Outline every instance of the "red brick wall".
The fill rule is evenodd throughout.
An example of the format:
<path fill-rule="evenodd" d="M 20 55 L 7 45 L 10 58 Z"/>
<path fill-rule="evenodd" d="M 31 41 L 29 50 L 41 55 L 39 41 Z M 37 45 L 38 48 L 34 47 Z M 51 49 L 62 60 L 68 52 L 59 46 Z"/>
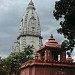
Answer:
<path fill-rule="evenodd" d="M 23 70 L 21 70 L 21 75 L 75 75 L 75 68 L 70 68 L 72 67 L 68 68 L 70 67 L 63 67 L 53 66 L 43 65 L 45 66 L 41 65 L 43 66 L 35 66 L 29 67 Z"/>
<path fill-rule="evenodd" d="M 36 66 L 35 69 L 35 75 L 75 75 L 75 69 L 71 68 L 68 68 L 64 67 L 66 68 L 62 67 L 57 67 L 51 66 L 53 67 L 45 66 Z"/>

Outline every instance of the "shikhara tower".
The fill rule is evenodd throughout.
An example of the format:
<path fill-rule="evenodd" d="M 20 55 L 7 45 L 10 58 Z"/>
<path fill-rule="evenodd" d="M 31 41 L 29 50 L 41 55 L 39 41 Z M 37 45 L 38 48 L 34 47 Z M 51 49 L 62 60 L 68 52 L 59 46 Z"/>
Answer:
<path fill-rule="evenodd" d="M 14 42 L 14 44 L 12 48 L 12 52 L 20 52 L 24 50 L 25 46 L 29 45 L 33 45 L 35 49 L 34 50 L 40 49 L 39 48 L 42 44 L 41 30 L 39 19 L 39 18 L 36 12 L 36 7 L 35 9 L 34 4 L 32 0 L 29 2 L 27 9 L 26 7 L 26 12 L 23 17 L 21 21 L 19 32 L 19 36 L 17 38 L 17 42 Z"/>

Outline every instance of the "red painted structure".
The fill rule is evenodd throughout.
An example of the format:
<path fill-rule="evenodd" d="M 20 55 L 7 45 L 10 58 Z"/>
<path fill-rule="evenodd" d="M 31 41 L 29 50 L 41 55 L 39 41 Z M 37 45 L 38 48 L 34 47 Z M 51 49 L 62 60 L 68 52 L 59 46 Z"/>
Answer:
<path fill-rule="evenodd" d="M 75 75 L 75 63 L 74 63 L 72 58 L 70 57 L 69 56 L 66 60 L 66 51 L 62 51 L 61 49 L 61 45 L 57 43 L 53 37 L 53 35 L 51 35 L 49 40 L 47 40 L 49 41 L 44 44 L 46 45 L 44 45 L 36 52 L 35 59 L 33 60 L 28 61 L 22 64 L 21 69 L 21 75 Z"/>

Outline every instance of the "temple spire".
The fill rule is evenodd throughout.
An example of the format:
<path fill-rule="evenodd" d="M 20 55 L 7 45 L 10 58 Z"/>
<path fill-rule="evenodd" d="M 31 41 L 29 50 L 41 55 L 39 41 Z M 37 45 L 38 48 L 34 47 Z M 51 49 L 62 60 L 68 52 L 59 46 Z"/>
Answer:
<path fill-rule="evenodd" d="M 18 39 L 20 43 L 20 51 L 24 51 L 24 47 L 28 45 L 32 45 L 31 46 L 33 45 L 35 47 L 34 51 L 38 49 L 42 44 L 41 30 L 39 18 L 37 14 L 36 9 L 34 5 L 33 0 L 29 0 L 28 7 L 27 5 L 26 12 L 23 17 L 21 21 L 20 28 L 20 32 L 18 38 Z M 36 36 L 37 36 L 37 37 L 36 38 Z M 36 42 L 36 40 L 37 40 L 37 41 Z"/>
<path fill-rule="evenodd" d="M 34 5 L 33 1 L 31 0 L 30 0 L 29 5 Z"/>
<path fill-rule="evenodd" d="M 29 4 L 28 5 L 27 9 L 34 9 L 35 10 L 34 4 L 32 0 L 30 0 Z"/>

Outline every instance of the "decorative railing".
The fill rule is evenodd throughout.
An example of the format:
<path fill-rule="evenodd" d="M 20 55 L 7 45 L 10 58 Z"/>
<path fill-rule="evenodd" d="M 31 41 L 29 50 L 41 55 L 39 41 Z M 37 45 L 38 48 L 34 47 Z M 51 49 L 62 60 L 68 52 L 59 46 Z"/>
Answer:
<path fill-rule="evenodd" d="M 59 65 L 66 67 L 66 66 L 71 67 L 75 67 L 75 62 L 71 62 L 63 61 L 48 61 L 36 60 L 30 60 L 26 62 L 21 65 L 21 69 L 27 67 L 27 66 L 38 65 L 47 65 L 54 66 L 52 65 L 57 66 L 61 66 Z"/>
<path fill-rule="evenodd" d="M 25 32 L 21 32 L 20 35 L 32 35 L 41 36 L 41 33 L 29 31 L 23 31 Z"/>
<path fill-rule="evenodd" d="M 53 61 L 48 60 L 46 61 L 38 59 L 39 60 L 35 60 L 35 62 L 43 63 L 47 63 L 60 64 L 65 64 L 69 65 L 67 64 L 71 65 L 75 65 L 75 62 L 68 61 L 64 60 L 66 61 L 59 61 L 51 60 Z"/>

